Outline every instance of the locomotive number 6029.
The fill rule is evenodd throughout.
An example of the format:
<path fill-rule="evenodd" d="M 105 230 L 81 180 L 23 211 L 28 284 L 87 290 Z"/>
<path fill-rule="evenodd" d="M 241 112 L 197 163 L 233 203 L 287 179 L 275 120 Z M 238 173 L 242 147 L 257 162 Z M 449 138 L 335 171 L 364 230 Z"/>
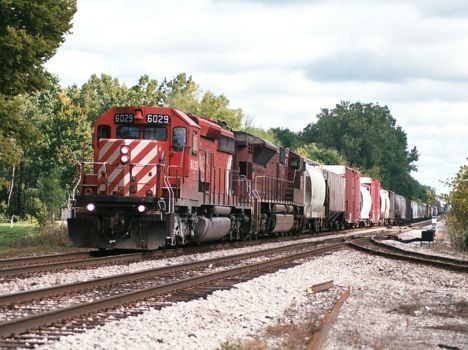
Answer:
<path fill-rule="evenodd" d="M 168 115 L 158 114 L 147 114 L 146 119 L 147 123 L 160 124 L 169 124 L 170 120 L 169 116 Z"/>
<path fill-rule="evenodd" d="M 134 121 L 134 115 L 132 114 L 115 114 L 114 117 L 114 122 L 119 124 L 122 123 L 133 123 Z"/>

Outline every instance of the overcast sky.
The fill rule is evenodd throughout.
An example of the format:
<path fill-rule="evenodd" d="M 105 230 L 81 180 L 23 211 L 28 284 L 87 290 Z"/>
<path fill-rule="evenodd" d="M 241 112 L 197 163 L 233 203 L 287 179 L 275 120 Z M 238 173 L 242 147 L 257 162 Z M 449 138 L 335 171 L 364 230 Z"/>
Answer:
<path fill-rule="evenodd" d="M 94 73 L 109 73 L 130 86 L 134 84 L 145 73 L 156 79 L 171 78 L 182 72 L 190 74 L 202 89 L 225 94 L 233 107 L 240 108 L 260 127 L 287 127 L 297 132 L 315 120 L 321 108 L 332 108 L 341 100 L 379 103 L 387 106 L 408 135 L 409 148 L 416 146 L 419 152 L 418 172 L 413 175 L 422 183 L 434 187 L 440 192 L 448 191 L 439 181 L 454 175 L 468 156 L 468 0 L 389 0 L 382 2 L 368 0 L 332 1 L 230 0 L 170 1 L 78 0 L 78 11 L 74 18 L 73 32 L 47 65 L 48 69 L 59 76 L 63 85 L 82 84 Z"/>

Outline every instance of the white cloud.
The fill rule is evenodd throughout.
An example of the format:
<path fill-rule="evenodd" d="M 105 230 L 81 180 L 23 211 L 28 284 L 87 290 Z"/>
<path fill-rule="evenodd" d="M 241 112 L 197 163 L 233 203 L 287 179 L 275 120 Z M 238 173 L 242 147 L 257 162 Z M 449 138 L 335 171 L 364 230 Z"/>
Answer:
<path fill-rule="evenodd" d="M 78 12 L 75 17 L 73 32 L 47 65 L 49 70 L 59 75 L 63 84 L 83 84 L 92 73 L 109 73 L 131 86 L 143 73 L 160 80 L 187 71 L 203 89 L 225 94 L 235 107 L 240 107 L 261 127 L 288 127 L 297 131 L 314 121 L 321 108 L 333 108 L 340 100 L 370 102 L 388 105 L 393 115 L 408 134 L 409 146 L 417 146 L 420 153 L 419 172 L 414 175 L 423 183 L 442 189 L 438 180 L 452 176 L 468 155 L 468 103 L 465 96 L 468 86 L 468 6 L 466 1 L 456 0 L 440 1 L 436 0 L 412 1 L 396 0 L 378 3 L 368 0 L 302 1 L 178 0 L 172 1 L 78 0 Z"/>

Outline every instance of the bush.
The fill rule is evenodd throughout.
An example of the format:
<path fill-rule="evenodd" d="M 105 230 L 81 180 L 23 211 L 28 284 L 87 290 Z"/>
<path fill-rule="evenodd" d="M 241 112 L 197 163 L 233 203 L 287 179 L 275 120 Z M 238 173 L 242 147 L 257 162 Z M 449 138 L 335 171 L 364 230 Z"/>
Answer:
<path fill-rule="evenodd" d="M 38 228 L 35 234 L 29 236 L 21 237 L 15 240 L 12 244 L 13 247 L 25 247 L 29 246 L 50 247 L 70 247 L 71 244 L 68 238 L 67 230 L 66 226 L 55 224 L 50 224 Z"/>
<path fill-rule="evenodd" d="M 448 232 L 452 245 L 458 248 L 463 250 L 467 250 L 468 248 L 468 228 L 463 229 L 455 228 L 450 225 L 449 224 L 449 228 Z"/>
<path fill-rule="evenodd" d="M 450 205 L 450 210 L 448 215 L 449 235 L 453 245 L 461 249 L 466 250 L 468 249 L 468 165 L 463 165 L 451 183 L 452 190 L 451 191 L 447 198 Z"/>

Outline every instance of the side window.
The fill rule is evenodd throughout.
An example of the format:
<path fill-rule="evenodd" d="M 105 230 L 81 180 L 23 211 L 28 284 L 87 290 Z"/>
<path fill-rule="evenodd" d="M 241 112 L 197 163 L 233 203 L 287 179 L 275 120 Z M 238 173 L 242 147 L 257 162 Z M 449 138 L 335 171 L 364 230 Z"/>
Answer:
<path fill-rule="evenodd" d="M 117 128 L 117 138 L 124 139 L 138 139 L 140 138 L 139 131 L 139 127 L 135 126 L 121 126 Z"/>
<path fill-rule="evenodd" d="M 173 130 L 173 135 L 172 146 L 174 150 L 179 151 L 183 150 L 183 149 L 186 145 L 186 129 L 182 127 L 175 127 Z"/>
<path fill-rule="evenodd" d="M 196 155 L 198 152 L 198 136 L 197 132 L 193 132 L 192 141 L 192 154 Z"/>
<path fill-rule="evenodd" d="M 157 140 L 166 140 L 167 136 L 167 131 L 166 127 L 161 127 L 155 126 L 157 127 L 150 126 L 152 127 L 145 127 L 144 130 L 144 139 Z"/>
<path fill-rule="evenodd" d="M 235 145 L 235 140 L 229 137 L 221 135 L 218 142 L 218 150 L 233 154 L 235 153 L 235 149 L 236 143 Z"/>
<path fill-rule="evenodd" d="M 99 125 L 98 128 L 97 136 L 98 140 L 102 138 L 111 138 L 111 127 L 108 125 L 102 124 L 104 125 Z"/>

